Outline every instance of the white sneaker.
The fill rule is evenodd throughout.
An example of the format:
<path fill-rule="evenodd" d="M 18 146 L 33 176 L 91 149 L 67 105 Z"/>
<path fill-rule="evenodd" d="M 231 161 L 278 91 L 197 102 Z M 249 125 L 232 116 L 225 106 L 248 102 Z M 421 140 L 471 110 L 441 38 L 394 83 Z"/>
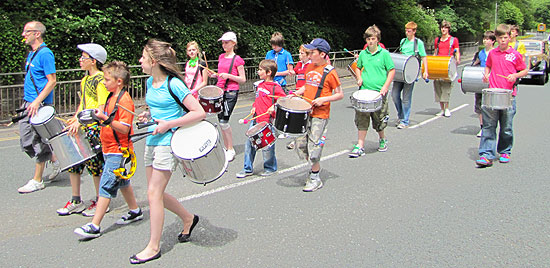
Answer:
<path fill-rule="evenodd" d="M 444 112 L 444 116 L 446 117 L 450 117 L 451 115 L 450 111 L 448 110 L 450 109 L 445 109 Z"/>
<path fill-rule="evenodd" d="M 21 193 L 30 193 L 36 191 L 41 190 L 45 188 L 44 181 L 38 182 L 33 179 L 31 179 L 23 186 L 18 189 L 18 192 Z"/>
<path fill-rule="evenodd" d="M 480 138 L 482 135 L 482 130 L 480 129 L 481 130 L 477 133 L 476 137 Z"/>
<path fill-rule="evenodd" d="M 49 180 L 53 180 L 59 175 L 61 171 L 59 161 L 54 161 L 56 162 L 51 162 L 52 164 L 52 173 L 48 176 Z"/>
<path fill-rule="evenodd" d="M 71 202 L 73 201 L 69 200 L 64 207 L 57 210 L 57 212 L 60 216 L 64 216 L 69 215 L 75 213 L 80 213 L 86 209 L 84 202 L 76 203 L 78 204 Z"/>
<path fill-rule="evenodd" d="M 230 149 L 232 150 L 226 150 L 225 153 L 226 158 L 228 162 L 230 162 L 234 160 L 236 154 L 234 149 Z"/>
<path fill-rule="evenodd" d="M 285 133 L 281 133 L 280 135 L 279 133 L 278 139 L 283 139 L 287 138 L 287 135 Z"/>
<path fill-rule="evenodd" d="M 444 112 L 444 110 L 442 110 L 434 115 L 438 116 L 443 116 Z"/>
<path fill-rule="evenodd" d="M 323 187 L 323 182 L 319 179 L 314 179 L 308 178 L 306 182 L 306 184 L 303 189 L 304 192 L 312 192 L 317 190 Z"/>

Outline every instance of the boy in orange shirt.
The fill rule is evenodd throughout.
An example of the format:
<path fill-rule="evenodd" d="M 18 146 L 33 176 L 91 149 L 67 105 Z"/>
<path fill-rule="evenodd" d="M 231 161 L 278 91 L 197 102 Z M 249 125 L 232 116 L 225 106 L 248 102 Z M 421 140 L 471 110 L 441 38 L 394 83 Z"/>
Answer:
<path fill-rule="evenodd" d="M 308 54 L 311 61 L 307 68 L 305 77 L 306 81 L 305 85 L 295 92 L 296 95 L 302 95 L 306 98 L 312 100 L 312 111 L 309 118 L 308 126 L 306 135 L 296 139 L 296 147 L 299 157 L 308 159 L 311 165 L 311 172 L 302 191 L 311 192 L 320 189 L 324 185 L 319 176 L 320 168 L 320 160 L 324 142 L 322 138 L 327 125 L 330 113 L 330 102 L 336 101 L 342 99 L 344 95 L 338 75 L 332 66 L 326 62 L 326 57 L 330 50 L 330 46 L 326 40 L 318 38 L 303 46 L 309 50 Z"/>
<path fill-rule="evenodd" d="M 85 225 L 74 230 L 75 233 L 85 238 L 95 238 L 101 235 L 99 226 L 106 212 L 112 198 L 116 197 L 119 188 L 123 196 L 128 205 L 130 211 L 115 223 L 120 224 L 126 224 L 143 219 L 143 215 L 141 210 L 138 206 L 133 190 L 129 180 L 115 174 L 118 169 L 124 167 L 125 159 L 122 153 L 129 152 L 131 156 L 133 153 L 133 146 L 129 137 L 133 132 L 132 125 L 133 115 L 124 109 L 120 109 L 117 105 L 122 106 L 134 112 L 134 104 L 129 94 L 126 90 L 130 77 L 129 69 L 125 63 L 118 61 L 114 61 L 103 67 L 105 86 L 110 93 L 107 99 L 104 109 L 105 113 L 96 113 L 96 116 L 103 121 L 100 135 L 105 163 L 100 181 L 99 196 L 96 211 L 91 223 Z"/>

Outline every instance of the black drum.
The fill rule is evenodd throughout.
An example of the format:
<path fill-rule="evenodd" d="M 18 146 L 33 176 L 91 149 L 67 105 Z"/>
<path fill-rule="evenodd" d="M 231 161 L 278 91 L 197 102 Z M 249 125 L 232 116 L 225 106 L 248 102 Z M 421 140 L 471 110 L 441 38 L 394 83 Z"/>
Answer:
<path fill-rule="evenodd" d="M 307 130 L 307 124 L 312 107 L 312 105 L 303 99 L 296 97 L 282 97 L 277 100 L 276 107 L 276 114 L 274 124 L 275 128 L 291 137 L 297 137 L 305 135 Z"/>

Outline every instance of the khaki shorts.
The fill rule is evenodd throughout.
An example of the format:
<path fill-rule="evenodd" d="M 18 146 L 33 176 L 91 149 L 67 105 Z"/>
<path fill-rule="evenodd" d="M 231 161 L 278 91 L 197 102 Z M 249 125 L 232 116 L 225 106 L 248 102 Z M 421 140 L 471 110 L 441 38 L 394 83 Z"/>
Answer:
<path fill-rule="evenodd" d="M 451 90 L 452 86 L 451 82 L 447 81 L 439 80 L 435 80 L 434 83 L 434 88 L 435 102 L 449 102 L 450 98 Z"/>
<path fill-rule="evenodd" d="M 378 132 L 382 131 L 386 128 L 389 117 L 388 113 L 387 94 L 382 99 L 382 107 L 380 110 L 373 112 L 361 112 L 355 111 L 355 123 L 358 130 L 368 130 L 371 119 L 372 121 L 372 125 L 374 130 Z"/>
<path fill-rule="evenodd" d="M 154 169 L 174 172 L 177 166 L 178 160 L 172 155 L 170 146 L 145 146 L 144 161 L 146 167 L 152 166 Z"/>
<path fill-rule="evenodd" d="M 320 160 L 324 144 L 320 143 L 321 138 L 325 132 L 328 123 L 328 119 L 314 118 L 310 117 L 308 122 L 308 126 L 306 135 L 298 138 L 296 138 L 296 149 L 298 156 L 302 159 L 307 159 L 313 164 L 318 163 Z"/>

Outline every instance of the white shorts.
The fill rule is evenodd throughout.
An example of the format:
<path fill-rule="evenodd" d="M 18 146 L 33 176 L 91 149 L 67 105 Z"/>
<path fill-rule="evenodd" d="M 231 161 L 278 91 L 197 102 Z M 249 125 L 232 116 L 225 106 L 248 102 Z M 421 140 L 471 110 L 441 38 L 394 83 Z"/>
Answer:
<path fill-rule="evenodd" d="M 146 167 L 152 166 L 155 169 L 160 170 L 164 170 L 174 172 L 176 168 L 178 161 L 172 154 L 170 146 L 145 146 L 144 161 Z"/>

